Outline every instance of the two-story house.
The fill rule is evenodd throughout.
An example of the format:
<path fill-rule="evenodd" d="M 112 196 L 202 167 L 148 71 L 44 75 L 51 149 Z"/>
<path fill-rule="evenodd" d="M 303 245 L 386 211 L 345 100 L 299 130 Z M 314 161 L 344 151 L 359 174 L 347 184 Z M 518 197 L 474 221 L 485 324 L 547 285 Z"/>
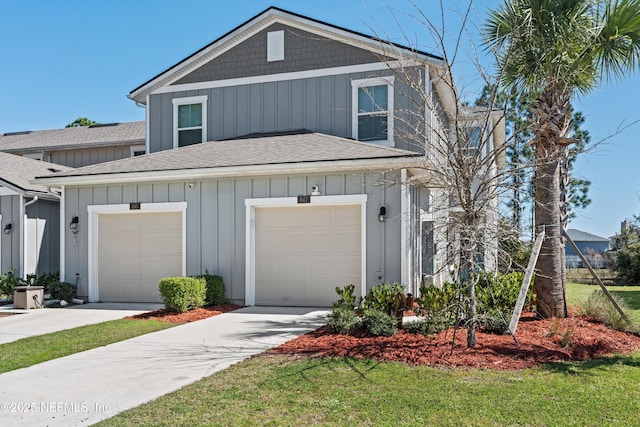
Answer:
<path fill-rule="evenodd" d="M 430 207 L 431 193 L 443 190 L 411 185 L 411 177 L 422 173 L 425 149 L 404 136 L 410 132 L 410 122 L 397 119 L 401 111 L 409 111 L 427 121 L 452 109 L 449 83 L 442 76 L 442 58 L 374 38 L 276 8 L 270 8 L 134 89 L 128 97 L 146 108 L 146 155 L 89 166 L 36 179 L 37 183 L 62 187 L 61 216 L 66 222 L 78 218 L 76 230 L 66 229 L 61 238 L 61 277 L 79 279 L 78 293 L 90 301 L 159 301 L 158 282 L 161 277 L 213 273 L 223 276 L 228 299 L 249 305 L 328 306 L 336 297 L 334 287 L 354 283 L 359 296 L 380 281 L 399 281 L 415 294 L 424 274 L 436 276 L 445 268 L 446 239 L 432 223 L 447 220 Z M 399 67 L 416 75 L 441 109 L 433 112 L 396 72 Z"/>

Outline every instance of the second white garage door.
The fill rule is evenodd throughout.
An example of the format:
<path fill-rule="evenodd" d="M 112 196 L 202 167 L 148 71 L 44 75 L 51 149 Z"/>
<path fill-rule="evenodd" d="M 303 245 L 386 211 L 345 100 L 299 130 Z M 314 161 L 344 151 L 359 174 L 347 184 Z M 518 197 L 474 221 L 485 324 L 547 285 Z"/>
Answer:
<path fill-rule="evenodd" d="M 347 206 L 308 206 L 255 208 L 255 301 L 257 305 L 311 306 L 329 306 L 338 298 L 335 292 L 336 286 L 343 286 L 353 283 L 359 290 L 361 281 L 361 208 L 358 204 Z"/>
<path fill-rule="evenodd" d="M 158 286 L 160 278 L 182 276 L 182 213 L 178 212 L 148 213 L 100 214 L 98 221 L 98 284 L 100 300 L 107 302 L 161 302 Z"/>

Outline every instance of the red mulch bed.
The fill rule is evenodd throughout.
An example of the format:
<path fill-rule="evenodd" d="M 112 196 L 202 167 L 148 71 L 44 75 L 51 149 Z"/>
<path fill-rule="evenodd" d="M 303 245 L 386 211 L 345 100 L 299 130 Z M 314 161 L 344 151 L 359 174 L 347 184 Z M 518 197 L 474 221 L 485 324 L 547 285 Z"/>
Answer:
<path fill-rule="evenodd" d="M 128 319 L 154 319 L 167 322 L 176 323 L 186 323 L 204 319 L 210 317 L 242 308 L 242 306 L 234 304 L 223 304 L 219 305 L 199 308 L 183 313 L 177 313 L 162 309 L 154 311 L 126 317 Z"/>
<path fill-rule="evenodd" d="M 350 357 L 401 362 L 411 365 L 424 365 L 449 368 L 460 367 L 486 368 L 500 370 L 517 370 L 554 362 L 586 360 L 613 354 L 629 354 L 640 349 L 640 336 L 614 330 L 583 317 L 574 316 L 564 319 L 536 319 L 534 313 L 524 313 L 515 333 L 518 345 L 510 335 L 499 335 L 477 332 L 477 345 L 471 349 L 466 346 L 466 328 L 457 329 L 453 353 L 451 353 L 451 344 L 454 330 L 450 329 L 431 337 L 400 331 L 392 337 L 372 337 L 360 332 L 349 336 L 332 334 L 324 327 L 288 342 L 272 350 L 274 353 L 330 357 Z M 567 346 L 562 345 L 563 336 L 570 338 Z"/>

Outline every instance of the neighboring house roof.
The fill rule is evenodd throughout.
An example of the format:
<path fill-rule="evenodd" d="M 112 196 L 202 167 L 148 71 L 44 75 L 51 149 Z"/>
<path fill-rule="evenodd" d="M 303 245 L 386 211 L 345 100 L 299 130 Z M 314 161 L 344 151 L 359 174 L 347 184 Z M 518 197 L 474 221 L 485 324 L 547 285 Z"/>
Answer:
<path fill-rule="evenodd" d="M 175 177 L 186 178 L 200 176 L 240 176 L 261 173 L 288 173 L 298 171 L 308 172 L 314 168 L 318 171 L 335 170 L 350 170 L 372 168 L 387 168 L 391 169 L 419 165 L 420 155 L 414 152 L 364 143 L 348 139 L 317 133 L 288 133 L 258 137 L 251 135 L 244 138 L 208 142 L 105 163 L 88 166 L 42 178 L 38 182 L 58 183 L 71 182 L 107 182 L 110 176 L 117 175 L 122 179 L 168 179 L 172 176 L 171 171 L 176 171 Z"/>
<path fill-rule="evenodd" d="M 4 153 L 0 152 L 0 185 L 20 194 L 35 193 L 49 194 L 50 192 L 46 186 L 34 184 L 29 181 L 36 176 L 46 176 L 51 175 L 55 172 L 63 171 L 65 172 L 73 170 L 68 167 L 32 159 L 12 154 Z"/>
<path fill-rule="evenodd" d="M 307 31 L 379 54 L 380 56 L 398 60 L 410 58 L 430 62 L 437 65 L 442 64 L 443 58 L 419 50 L 380 39 L 274 7 L 270 7 L 196 52 L 147 81 L 130 92 L 129 98 L 146 105 L 146 96 L 163 86 L 169 85 L 209 61 L 219 56 L 253 35 L 275 23 L 280 23 Z"/>
<path fill-rule="evenodd" d="M 46 150 L 58 150 L 82 148 L 93 146 L 112 145 L 128 145 L 134 143 L 145 144 L 145 121 L 119 123 L 36 131 L 7 133 L 0 135 L 0 151 L 9 152 L 18 152 Z"/>
<path fill-rule="evenodd" d="M 609 242 L 609 239 L 602 237 L 586 232 L 574 229 L 567 229 L 567 233 L 571 239 L 575 242 Z"/>

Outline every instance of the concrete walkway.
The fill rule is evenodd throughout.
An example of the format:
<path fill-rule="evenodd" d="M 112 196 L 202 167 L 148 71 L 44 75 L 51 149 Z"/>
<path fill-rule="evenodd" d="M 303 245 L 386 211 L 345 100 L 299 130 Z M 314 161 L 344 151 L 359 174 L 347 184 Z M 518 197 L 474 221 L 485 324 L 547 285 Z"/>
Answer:
<path fill-rule="evenodd" d="M 0 375 L 0 419 L 3 426 L 56 426 L 89 425 L 178 389 L 251 356 L 262 352 L 325 324 L 326 311 L 320 309 L 292 308 L 248 307 L 243 309 L 146 335 Z"/>
<path fill-rule="evenodd" d="M 164 304 L 141 304 L 92 303 L 81 305 L 76 305 L 65 308 L 49 308 L 25 310 L 21 309 L 14 309 L 10 306 L 0 306 L 0 312 L 17 313 L 0 319 L 0 344 L 6 343 L 30 336 L 40 335 L 81 326 L 119 319 L 132 315 L 164 308 Z"/>

